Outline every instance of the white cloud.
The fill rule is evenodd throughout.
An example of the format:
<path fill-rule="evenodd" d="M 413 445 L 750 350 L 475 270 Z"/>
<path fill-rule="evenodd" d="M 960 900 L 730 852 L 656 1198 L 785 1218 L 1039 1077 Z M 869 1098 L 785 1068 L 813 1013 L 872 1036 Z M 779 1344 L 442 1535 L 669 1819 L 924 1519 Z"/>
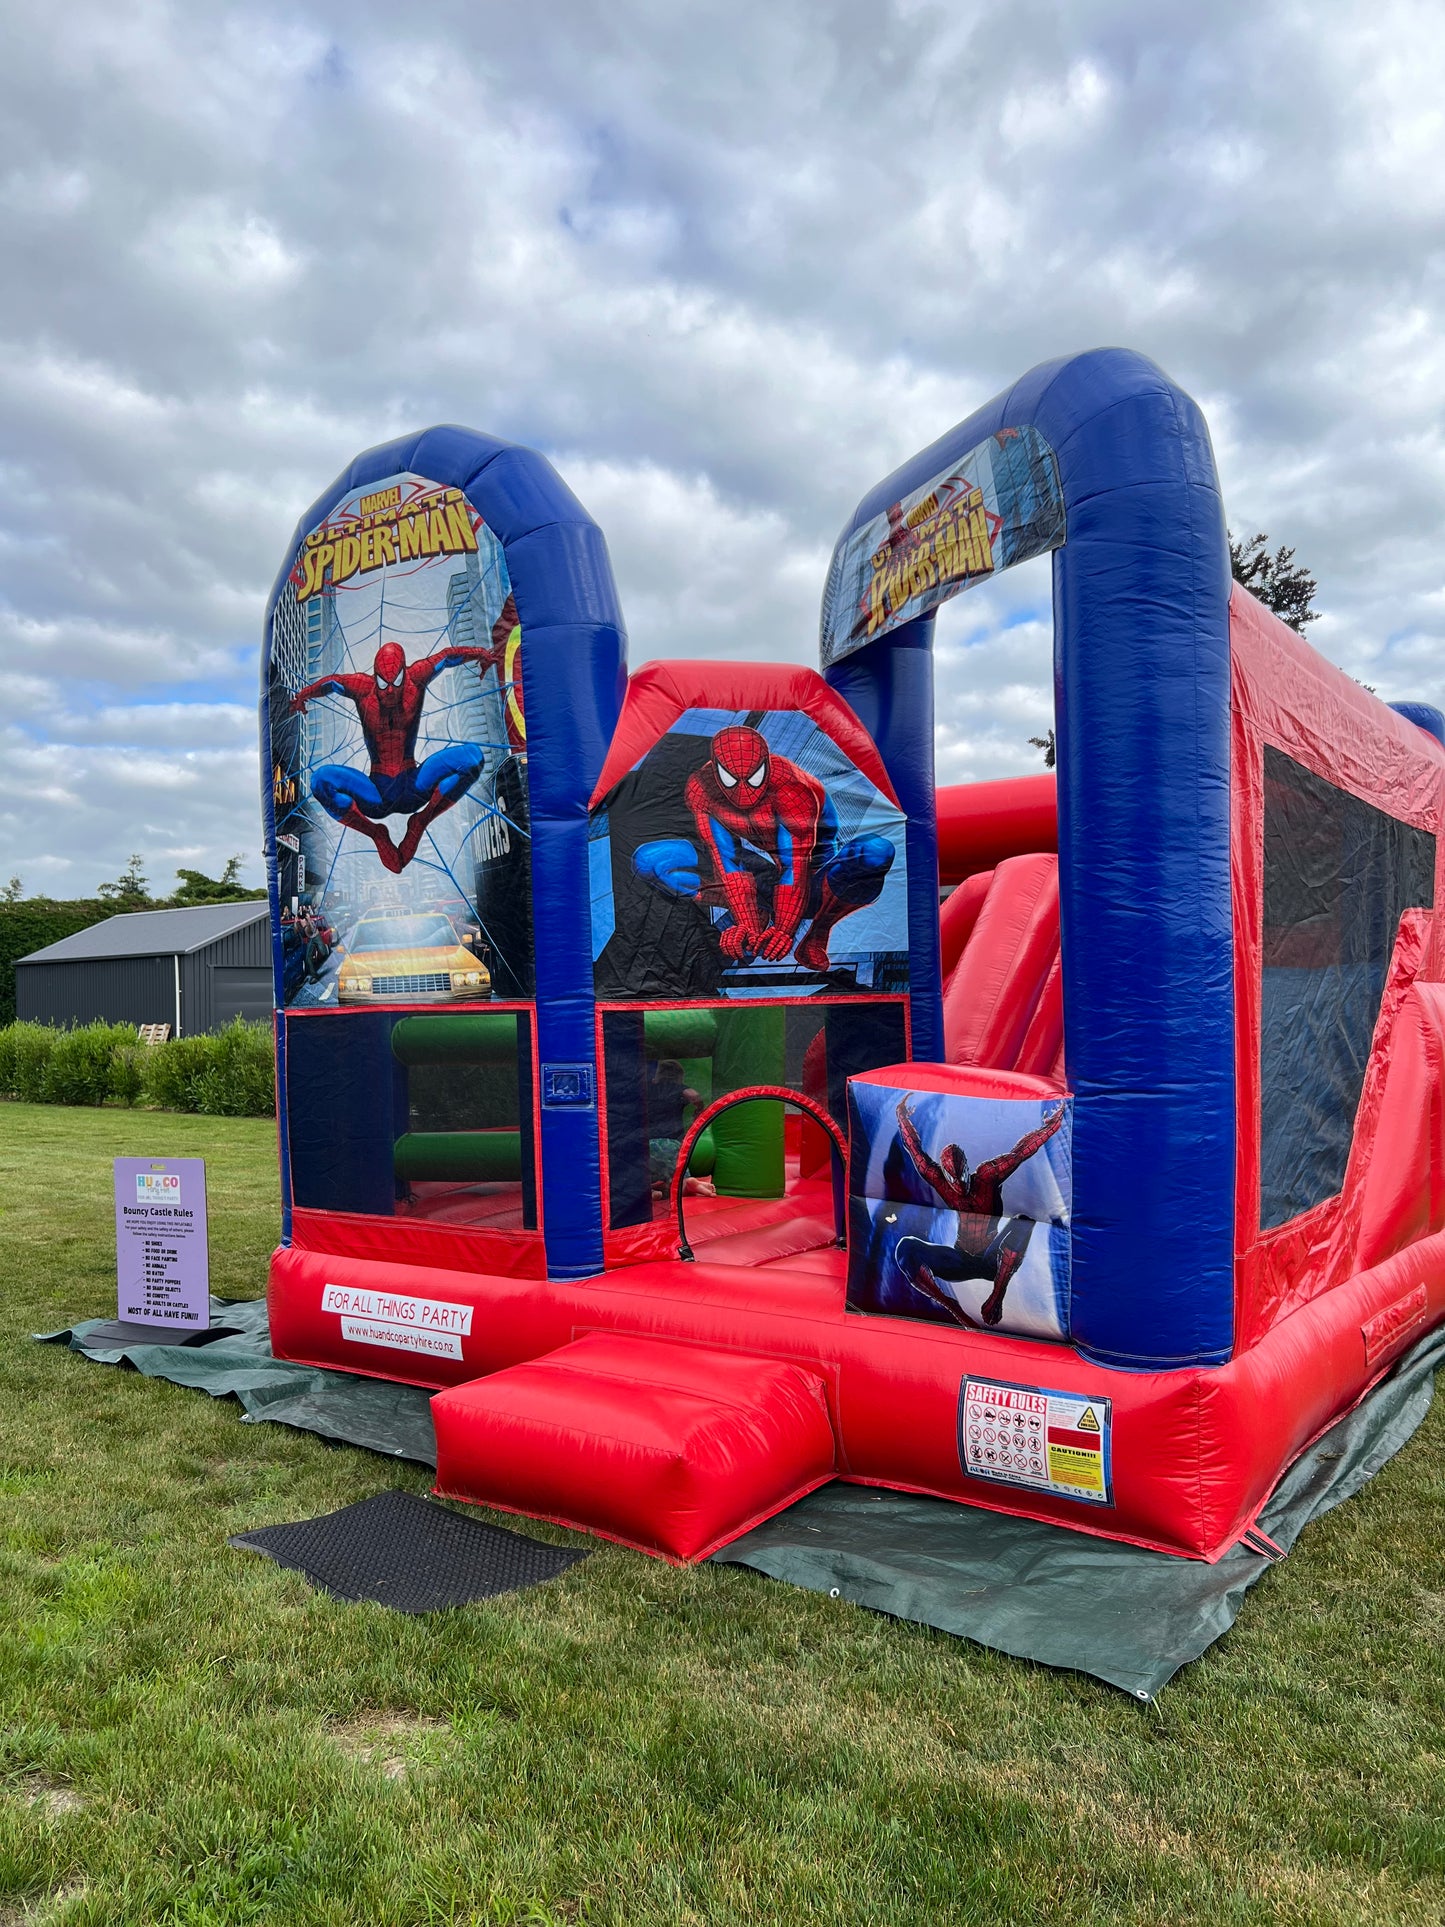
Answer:
<path fill-rule="evenodd" d="M 235 301 L 251 294 L 268 294 L 300 275 L 304 257 L 286 245 L 269 222 L 257 214 L 234 211 L 219 196 L 208 196 L 164 213 L 140 239 L 137 252 L 156 270 L 158 278 L 191 285 L 204 295 Z"/>
<path fill-rule="evenodd" d="M 629 630 L 629 660 L 634 664 L 657 656 L 743 657 L 758 660 L 816 662 L 819 599 L 830 551 L 793 526 L 781 512 L 725 500 L 707 475 L 681 476 L 654 463 L 622 464 L 561 457 L 559 461 L 571 487 L 605 531 Z"/>

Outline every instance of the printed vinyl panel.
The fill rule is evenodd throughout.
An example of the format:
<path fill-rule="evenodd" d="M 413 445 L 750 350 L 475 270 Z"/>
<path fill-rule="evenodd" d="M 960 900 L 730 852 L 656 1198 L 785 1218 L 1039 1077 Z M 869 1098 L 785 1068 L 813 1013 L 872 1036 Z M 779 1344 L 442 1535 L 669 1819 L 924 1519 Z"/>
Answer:
<path fill-rule="evenodd" d="M 521 635 L 501 544 L 461 492 L 408 472 L 348 494 L 304 537 L 272 618 L 267 702 L 284 954 L 283 1002 L 292 1007 L 364 1007 L 375 1002 L 429 1004 L 531 995 L 533 985 L 525 723 L 521 678 Z"/>
<path fill-rule="evenodd" d="M 825 667 L 1004 569 L 1059 546 L 1065 540 L 1066 518 L 1057 459 L 1035 427 L 1003 428 L 842 540 L 834 552 L 824 596 L 821 626 L 821 660 Z"/>
<path fill-rule="evenodd" d="M 834 995 L 858 992 L 901 994 L 908 989 L 905 818 L 813 720 L 802 712 L 687 710 L 593 812 L 591 827 L 591 912 L 597 995 L 608 1000 Z"/>
<path fill-rule="evenodd" d="M 851 1309 L 1051 1338 L 1068 1335 L 1070 1172 L 1069 1100 L 998 1099 L 905 1090 L 856 1081 L 849 1086 L 851 1147 L 848 1300 Z"/>

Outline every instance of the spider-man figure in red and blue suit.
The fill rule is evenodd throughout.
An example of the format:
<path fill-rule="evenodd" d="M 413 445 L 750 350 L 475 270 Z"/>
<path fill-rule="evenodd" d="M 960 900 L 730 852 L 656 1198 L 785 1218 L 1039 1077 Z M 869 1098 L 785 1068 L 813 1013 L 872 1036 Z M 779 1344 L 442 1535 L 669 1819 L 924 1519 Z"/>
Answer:
<path fill-rule="evenodd" d="M 409 664 L 400 645 L 388 640 L 377 650 L 371 675 L 344 673 L 325 677 L 298 691 L 291 703 L 292 713 L 303 714 L 309 701 L 327 693 L 341 694 L 356 705 L 370 764 L 369 774 L 341 765 L 323 765 L 312 774 L 311 792 L 334 819 L 371 839 L 386 869 L 399 874 L 411 861 L 428 826 L 471 788 L 486 767 L 482 748 L 461 742 L 447 745 L 416 763 L 415 746 L 428 685 L 443 670 L 475 661 L 482 676 L 502 659 L 503 649 L 454 646 Z M 400 844 L 395 844 L 379 819 L 400 814 L 410 818 Z"/>
<path fill-rule="evenodd" d="M 780 962 L 791 952 L 806 970 L 827 971 L 829 934 L 842 918 L 878 899 L 896 851 L 882 835 L 864 834 L 839 847 L 837 811 L 820 781 L 791 760 L 771 753 L 763 734 L 748 725 L 733 725 L 720 730 L 712 739 L 708 761 L 691 775 L 684 792 L 711 875 L 705 876 L 699 846 L 684 838 L 661 839 L 638 846 L 633 857 L 634 874 L 668 893 L 724 910 L 718 934 L 724 958 L 731 964 L 753 961 Z M 810 928 L 800 941 L 797 933 L 806 920 Z"/>
<path fill-rule="evenodd" d="M 972 1168 L 962 1145 L 950 1142 L 935 1161 L 925 1149 L 911 1114 L 910 1097 L 903 1097 L 896 1110 L 899 1140 L 916 1170 L 958 1220 L 954 1243 L 946 1245 L 910 1235 L 899 1240 L 893 1256 L 901 1272 L 924 1296 L 958 1322 L 971 1326 L 974 1322 L 938 1281 L 984 1280 L 992 1287 L 979 1312 L 986 1327 L 1000 1324 L 1009 1283 L 1022 1263 L 1036 1222 L 1025 1215 L 1005 1216 L 1002 1185 L 1055 1134 L 1064 1120 L 1063 1103 L 1035 1129 L 1025 1134 L 1011 1149 Z"/>

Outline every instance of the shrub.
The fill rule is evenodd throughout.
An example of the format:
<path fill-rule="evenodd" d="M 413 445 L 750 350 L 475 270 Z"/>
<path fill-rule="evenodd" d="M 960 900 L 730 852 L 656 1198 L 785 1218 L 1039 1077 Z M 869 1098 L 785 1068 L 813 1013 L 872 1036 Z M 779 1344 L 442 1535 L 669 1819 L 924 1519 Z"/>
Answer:
<path fill-rule="evenodd" d="M 275 1112 L 274 1051 L 271 1028 L 261 1024 L 247 1023 L 237 1016 L 225 1029 L 209 1038 L 209 1063 L 199 1082 L 200 1109 L 215 1116 L 264 1116 Z"/>
<path fill-rule="evenodd" d="M 128 1107 L 133 1106 L 139 1101 L 144 1088 L 143 1049 L 126 1026 L 126 1039 L 115 1051 L 112 1068 L 111 1093 Z"/>
<path fill-rule="evenodd" d="M 50 1026 L 24 1022 L 8 1026 L 8 1049 L 11 1061 L 9 1088 L 12 1094 L 23 1101 L 37 1103 L 44 1102 L 44 1087 L 49 1059 L 60 1033 Z"/>
<path fill-rule="evenodd" d="M 42 1101 L 66 1105 L 102 1105 L 114 1090 L 118 1054 L 135 1043 L 135 1030 L 129 1025 L 97 1022 L 56 1033 L 48 1055 L 41 1087 Z"/>
<path fill-rule="evenodd" d="M 96 1106 L 113 1097 L 130 1106 L 142 1099 L 162 1109 L 225 1116 L 274 1116 L 275 1093 L 272 1031 L 266 1024 L 248 1024 L 237 1018 L 220 1034 L 188 1036 L 151 1047 L 141 1046 L 132 1025 L 98 1023 L 65 1030 L 27 1022 L 0 1027 L 0 1093 L 29 1102 Z"/>
<path fill-rule="evenodd" d="M 144 1089 L 148 1101 L 166 1110 L 192 1112 L 200 1111 L 202 1082 L 209 1067 L 212 1039 L 204 1034 L 175 1038 L 147 1048 L 143 1055 L 142 1070 Z"/>

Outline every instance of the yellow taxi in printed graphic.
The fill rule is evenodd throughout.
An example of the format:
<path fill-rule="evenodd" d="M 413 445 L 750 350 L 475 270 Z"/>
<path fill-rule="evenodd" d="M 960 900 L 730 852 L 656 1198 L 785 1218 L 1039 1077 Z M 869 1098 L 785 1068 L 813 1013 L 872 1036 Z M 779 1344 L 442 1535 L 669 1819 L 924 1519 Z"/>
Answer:
<path fill-rule="evenodd" d="M 439 912 L 368 916 L 356 926 L 342 952 L 338 969 L 339 1002 L 406 1000 L 485 999 L 491 996 L 491 975 L 485 963 L 462 945 L 449 918 Z"/>

